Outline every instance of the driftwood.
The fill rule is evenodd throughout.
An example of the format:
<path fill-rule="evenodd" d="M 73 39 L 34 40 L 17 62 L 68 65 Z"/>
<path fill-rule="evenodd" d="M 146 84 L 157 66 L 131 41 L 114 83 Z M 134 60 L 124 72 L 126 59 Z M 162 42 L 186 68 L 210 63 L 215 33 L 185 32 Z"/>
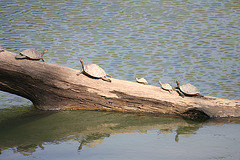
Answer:
<path fill-rule="evenodd" d="M 87 110 L 113 111 L 135 113 L 142 113 L 163 114 L 178 115 L 193 119 L 204 119 L 218 117 L 240 117 L 240 100 L 234 100 L 208 96 L 200 97 L 186 97 L 182 98 L 175 90 L 172 94 L 162 89 L 158 86 L 148 85 L 143 85 L 138 83 L 111 78 L 112 83 L 97 79 L 91 78 L 83 74 L 77 75 L 81 69 L 78 70 L 63 66 L 44 62 L 27 60 L 16 60 L 15 57 L 16 54 L 8 51 L 4 51 L 0 53 L 0 90 L 12 93 L 26 98 L 30 100 L 36 108 L 43 110 L 76 110 L 78 109 Z"/>

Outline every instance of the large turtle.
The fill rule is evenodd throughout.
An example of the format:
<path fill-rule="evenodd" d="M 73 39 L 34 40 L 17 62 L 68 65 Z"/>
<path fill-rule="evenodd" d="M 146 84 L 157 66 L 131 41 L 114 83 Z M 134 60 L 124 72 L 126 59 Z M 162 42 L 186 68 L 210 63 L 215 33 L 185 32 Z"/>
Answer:
<path fill-rule="evenodd" d="M 112 81 L 107 77 L 112 77 L 106 73 L 102 68 L 95 64 L 89 64 L 85 65 L 83 60 L 80 57 L 80 61 L 82 65 L 82 70 L 83 68 L 82 72 L 91 77 L 100 79 L 110 82 Z"/>
<path fill-rule="evenodd" d="M 37 60 L 42 60 L 44 63 L 43 56 L 46 52 L 48 50 L 46 49 L 41 53 L 40 53 L 34 48 L 30 48 L 32 49 L 27 49 L 21 52 L 17 55 L 14 57 L 17 59 L 22 59 Z"/>
<path fill-rule="evenodd" d="M 186 84 L 180 86 L 180 83 L 179 80 L 176 81 L 177 85 L 176 89 L 177 89 L 179 94 L 183 97 L 185 96 L 183 95 L 190 96 L 198 96 L 202 97 L 204 96 L 200 95 L 200 91 L 194 86 L 191 84 L 190 83 Z"/>
<path fill-rule="evenodd" d="M 170 94 L 173 90 L 173 87 L 167 83 L 164 84 L 163 85 L 159 79 L 159 83 L 161 86 L 161 88 L 169 92 Z"/>
<path fill-rule="evenodd" d="M 145 78 L 139 78 L 141 79 L 136 78 L 136 80 L 137 82 L 142 84 L 147 85 L 151 84 L 150 82 L 149 84 Z"/>

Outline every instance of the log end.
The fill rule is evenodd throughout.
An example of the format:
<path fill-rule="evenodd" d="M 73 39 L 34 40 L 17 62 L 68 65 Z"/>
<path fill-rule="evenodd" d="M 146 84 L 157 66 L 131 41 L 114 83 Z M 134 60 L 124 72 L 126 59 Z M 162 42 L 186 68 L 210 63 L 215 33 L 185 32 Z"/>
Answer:
<path fill-rule="evenodd" d="M 183 116 L 185 118 L 200 122 L 203 122 L 211 118 L 210 116 L 203 111 L 198 108 L 192 108 L 190 109 L 189 109 L 180 116 Z"/>

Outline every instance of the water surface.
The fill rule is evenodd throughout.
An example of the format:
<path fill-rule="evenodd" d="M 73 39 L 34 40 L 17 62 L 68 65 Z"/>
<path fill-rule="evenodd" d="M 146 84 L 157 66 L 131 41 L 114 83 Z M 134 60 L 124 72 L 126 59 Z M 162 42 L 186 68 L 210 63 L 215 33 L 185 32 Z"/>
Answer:
<path fill-rule="evenodd" d="M 240 123 L 240 119 L 229 119 L 213 120 L 202 123 L 194 122 L 182 119 L 178 117 L 167 117 L 165 116 L 157 117 L 129 114 L 114 113 L 91 111 L 72 111 L 54 112 L 38 111 L 28 106 L 23 108 L 19 108 L 4 110 L 1 112 L 0 127 L 0 147 L 1 153 L 0 157 L 3 159 L 61 159 L 121 159 L 174 159 L 237 159 L 240 155 L 239 148 L 240 141 L 239 137 Z"/>

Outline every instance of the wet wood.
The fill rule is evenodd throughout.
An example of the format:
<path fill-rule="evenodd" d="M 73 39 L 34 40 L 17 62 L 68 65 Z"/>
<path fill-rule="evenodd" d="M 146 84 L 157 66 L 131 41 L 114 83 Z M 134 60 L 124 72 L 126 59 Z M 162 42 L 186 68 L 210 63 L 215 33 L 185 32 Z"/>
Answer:
<path fill-rule="evenodd" d="M 112 111 L 137 113 L 166 114 L 180 115 L 192 119 L 203 119 L 217 117 L 240 117 L 240 100 L 227 99 L 207 96 L 202 97 L 186 97 L 182 98 L 175 90 L 171 93 L 159 87 L 161 86 L 145 85 L 134 82 L 127 81 L 111 78 L 112 82 L 107 82 L 100 79 L 94 79 L 82 74 L 78 75 L 81 68 L 78 70 L 56 64 L 53 64 L 44 62 L 27 60 L 16 60 L 15 55 L 17 54 L 6 51 L 0 52 L 0 90 L 15 94 L 27 98 L 33 103 L 36 108 L 43 110 L 74 110 L 78 109 L 89 110 Z"/>

